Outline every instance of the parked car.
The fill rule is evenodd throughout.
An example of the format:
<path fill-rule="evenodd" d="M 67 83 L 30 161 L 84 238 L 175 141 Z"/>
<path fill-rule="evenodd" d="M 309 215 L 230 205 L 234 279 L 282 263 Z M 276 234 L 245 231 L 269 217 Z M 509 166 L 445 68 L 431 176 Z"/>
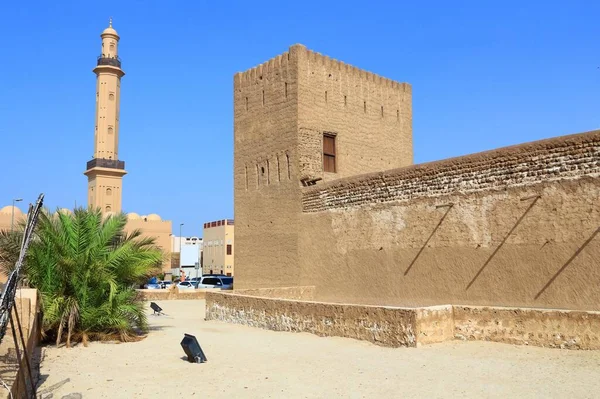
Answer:
<path fill-rule="evenodd" d="M 229 290 L 233 289 L 233 277 L 229 277 L 218 275 L 210 275 L 206 276 L 203 276 L 200 281 L 195 288 L 219 288 L 225 290 Z"/>
<path fill-rule="evenodd" d="M 162 287 L 162 285 L 158 282 L 156 283 L 148 283 L 144 284 L 144 289 L 161 289 Z"/>
<path fill-rule="evenodd" d="M 180 282 L 176 285 L 178 289 L 193 289 L 196 287 L 189 281 L 183 281 L 181 282 Z"/>

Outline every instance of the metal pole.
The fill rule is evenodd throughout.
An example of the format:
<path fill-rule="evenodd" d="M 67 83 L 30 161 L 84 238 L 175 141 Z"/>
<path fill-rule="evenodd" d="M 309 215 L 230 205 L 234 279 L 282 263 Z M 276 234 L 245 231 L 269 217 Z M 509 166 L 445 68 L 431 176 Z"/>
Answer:
<path fill-rule="evenodd" d="M 185 223 L 180 223 L 179 230 L 179 269 L 181 269 L 182 265 L 182 261 L 181 257 L 182 253 L 182 244 L 181 246 L 182 240 L 182 227 L 184 224 Z"/>
<path fill-rule="evenodd" d="M 14 214 L 15 202 L 19 202 L 22 201 L 22 198 L 17 198 L 19 199 L 14 199 L 12 200 L 11 217 L 11 227 L 10 231 L 12 232 L 14 227 Z"/>

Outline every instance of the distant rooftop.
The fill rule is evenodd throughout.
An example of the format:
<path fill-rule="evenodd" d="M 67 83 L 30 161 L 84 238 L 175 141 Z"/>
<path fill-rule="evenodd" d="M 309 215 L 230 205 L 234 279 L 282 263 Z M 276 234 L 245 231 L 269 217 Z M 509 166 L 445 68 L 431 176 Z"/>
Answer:
<path fill-rule="evenodd" d="M 234 225 L 234 220 L 232 219 L 225 219 L 221 220 L 204 223 L 204 227 L 205 229 L 207 228 L 223 226 L 228 225 Z"/>

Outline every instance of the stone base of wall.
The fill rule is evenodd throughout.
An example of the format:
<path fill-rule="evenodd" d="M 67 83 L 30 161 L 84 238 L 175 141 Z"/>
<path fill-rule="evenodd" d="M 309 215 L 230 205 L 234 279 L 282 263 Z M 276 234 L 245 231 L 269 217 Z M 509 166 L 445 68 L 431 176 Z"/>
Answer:
<path fill-rule="evenodd" d="M 322 336 L 337 336 L 369 341 L 378 345 L 396 347 L 413 347 L 455 339 L 480 340 L 568 349 L 600 349 L 600 312 L 594 312 L 524 308 L 509 308 L 448 305 L 414 308 L 388 307 L 295 300 L 222 291 L 206 293 L 206 319 L 222 321 L 279 331 L 308 332 Z M 281 292 L 289 294 L 301 292 L 289 289 Z M 257 295 L 261 290 L 248 290 Z M 267 294 L 275 291 L 262 291 Z"/>
<path fill-rule="evenodd" d="M 454 306 L 454 329 L 456 338 L 466 340 L 482 340 L 524 345 L 528 345 L 568 349 L 600 349 L 600 312 L 523 308 L 489 307 Z"/>
<path fill-rule="evenodd" d="M 279 331 L 308 332 L 322 336 L 338 336 L 370 341 L 381 345 L 392 346 L 415 346 L 417 333 L 416 328 L 416 310 L 326 303 L 260 297 L 230 293 L 207 293 L 206 298 L 206 320 L 218 320 Z"/>

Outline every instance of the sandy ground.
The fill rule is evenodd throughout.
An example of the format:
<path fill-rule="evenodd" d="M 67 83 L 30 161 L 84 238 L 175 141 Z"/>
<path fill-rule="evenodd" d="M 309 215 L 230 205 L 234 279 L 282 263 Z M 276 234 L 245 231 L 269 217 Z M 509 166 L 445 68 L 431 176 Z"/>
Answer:
<path fill-rule="evenodd" d="M 452 342 L 419 348 L 384 348 L 366 342 L 343 338 L 321 337 L 306 333 L 276 332 L 213 321 L 204 321 L 204 301 L 164 301 L 160 304 L 168 316 L 148 316 L 153 330 L 147 338 L 140 342 L 123 344 L 93 343 L 87 348 L 79 346 L 71 349 L 44 347 L 41 367 L 42 383 L 39 389 L 44 390 L 68 378 L 68 382 L 51 392 L 54 399 L 72 393 L 80 393 L 83 398 L 185 398 L 189 397 L 216 398 L 381 398 L 518 397 L 591 398 L 600 396 L 600 351 L 572 351 L 480 342 Z M 180 343 L 184 333 L 196 335 L 208 359 L 205 364 L 191 364 L 186 361 Z"/>

